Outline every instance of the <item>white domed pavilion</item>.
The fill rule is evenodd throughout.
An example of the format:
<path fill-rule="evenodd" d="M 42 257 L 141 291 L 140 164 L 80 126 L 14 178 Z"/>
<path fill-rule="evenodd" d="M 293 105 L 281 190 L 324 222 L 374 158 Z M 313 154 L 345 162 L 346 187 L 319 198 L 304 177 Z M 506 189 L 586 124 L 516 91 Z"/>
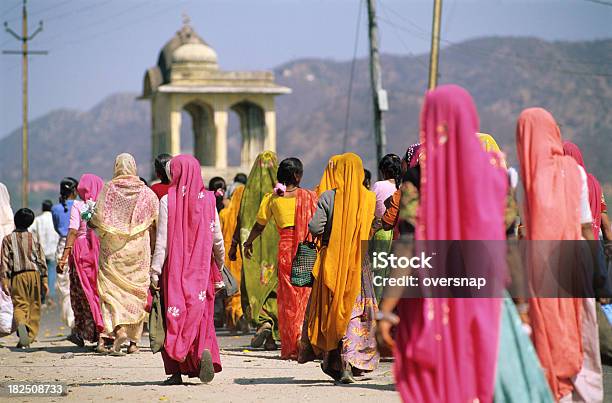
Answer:
<path fill-rule="evenodd" d="M 190 114 L 193 123 L 194 155 L 200 162 L 205 180 L 215 175 L 230 178 L 239 171 L 248 172 L 257 155 L 264 150 L 276 151 L 276 129 L 275 96 L 292 93 L 290 89 L 276 84 L 272 71 L 224 71 L 219 69 L 217 54 L 214 49 L 196 34 L 187 19 L 180 30 L 168 41 L 159 54 L 157 65 L 147 70 L 144 79 L 142 99 L 150 99 L 152 110 L 152 158 L 163 152 L 175 155 L 180 153 L 181 112 L 185 110 Z M 242 139 L 240 167 L 229 167 L 227 163 L 227 137 L 228 113 L 231 109 L 239 115 Z"/>

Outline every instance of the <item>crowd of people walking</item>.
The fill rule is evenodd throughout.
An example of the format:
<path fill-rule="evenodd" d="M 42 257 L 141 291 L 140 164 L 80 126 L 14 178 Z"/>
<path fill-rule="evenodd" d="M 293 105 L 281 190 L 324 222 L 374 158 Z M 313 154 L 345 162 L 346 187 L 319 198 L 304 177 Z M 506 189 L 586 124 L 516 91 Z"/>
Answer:
<path fill-rule="evenodd" d="M 204 186 L 199 162 L 193 156 L 160 154 L 153 165 L 159 182 L 149 188 L 138 176 L 136 161 L 127 153 L 116 157 L 112 179 L 106 183 L 93 173 L 61 180 L 59 204 L 43 203 L 43 214 L 36 218 L 28 208 L 12 212 L 6 186 L 0 186 L 1 279 L 3 292 L 11 296 L 19 347 L 28 347 L 37 337 L 43 294 L 48 296 L 52 271 L 62 319 L 72 331 L 68 339 L 79 346 L 94 342 L 96 353 L 118 356 L 137 353 L 146 320 L 150 314 L 149 331 L 159 347 L 170 386 L 181 384 L 183 375 L 208 383 L 223 368 L 214 326 L 225 325 L 231 332 L 253 332 L 251 347 L 280 351 L 280 359 L 303 363 L 320 359 L 322 371 L 337 383 L 353 383 L 378 367 L 381 356 L 393 356 L 396 389 L 405 402 L 600 402 L 604 401 L 596 298 L 582 298 L 500 298 L 403 298 L 374 286 L 373 275 L 389 277 L 392 273 L 374 268 L 368 251 L 392 251 L 394 241 L 408 231 L 415 240 L 502 241 L 506 239 L 600 241 L 593 251 L 593 260 L 612 256 L 612 232 L 601 187 L 595 176 L 587 171 L 578 145 L 564 141 L 554 117 L 543 108 L 528 108 L 517 117 L 516 142 L 519 170 L 510 167 L 492 136 L 480 132 L 478 112 L 469 91 L 455 85 L 444 85 L 426 93 L 422 107 L 419 143 L 408 146 L 405 152 L 385 155 L 379 163 L 380 179 L 371 186 L 360 156 L 352 153 L 331 156 L 315 189 L 300 186 L 306 166 L 296 157 L 279 160 L 273 151 L 259 154 L 248 176 L 239 173 L 229 185 L 217 176 Z M 295 283 L 296 257 L 308 246 L 315 251 L 307 284 Z M 506 277 L 505 253 L 489 255 L 494 276 Z M 607 276 L 600 271 L 592 293 L 608 304 Z M 536 280 L 546 257 L 536 254 L 526 257 Z M 482 256 L 464 254 L 465 265 L 483 265 Z M 230 294 L 229 282 L 239 284 Z M 158 304 L 162 317 L 153 313 Z"/>

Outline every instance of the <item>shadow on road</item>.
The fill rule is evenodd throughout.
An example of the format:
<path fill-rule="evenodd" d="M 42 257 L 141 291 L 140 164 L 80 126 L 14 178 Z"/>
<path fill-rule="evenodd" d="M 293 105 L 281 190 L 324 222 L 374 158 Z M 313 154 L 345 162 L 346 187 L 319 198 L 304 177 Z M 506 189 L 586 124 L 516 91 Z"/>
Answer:
<path fill-rule="evenodd" d="M 337 386 L 351 388 L 357 388 L 395 392 L 395 386 L 392 384 L 371 384 L 358 382 L 351 384 L 340 384 L 336 383 L 331 380 L 312 380 L 296 379 L 293 377 L 278 377 L 274 378 L 238 378 L 234 380 L 234 383 L 241 385 L 255 385 L 253 384 L 262 385 L 298 385 L 302 387 L 309 386 Z"/>

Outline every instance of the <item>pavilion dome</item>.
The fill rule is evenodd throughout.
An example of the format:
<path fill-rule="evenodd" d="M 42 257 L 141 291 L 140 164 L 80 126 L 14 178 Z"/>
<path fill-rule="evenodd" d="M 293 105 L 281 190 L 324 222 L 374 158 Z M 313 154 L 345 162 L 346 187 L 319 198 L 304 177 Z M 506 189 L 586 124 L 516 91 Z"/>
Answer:
<path fill-rule="evenodd" d="M 217 65 L 217 54 L 211 47 L 203 43 L 187 43 L 178 47 L 172 54 L 172 63 L 202 63 L 214 65 Z"/>
<path fill-rule="evenodd" d="M 161 73 L 163 83 L 170 83 L 170 74 L 172 63 L 180 63 L 193 62 L 208 65 L 209 68 L 217 68 L 217 54 L 193 29 L 189 23 L 189 19 L 185 19 L 181 28 L 164 46 L 160 52 L 157 65 Z M 178 50 L 179 52 L 175 55 Z"/>

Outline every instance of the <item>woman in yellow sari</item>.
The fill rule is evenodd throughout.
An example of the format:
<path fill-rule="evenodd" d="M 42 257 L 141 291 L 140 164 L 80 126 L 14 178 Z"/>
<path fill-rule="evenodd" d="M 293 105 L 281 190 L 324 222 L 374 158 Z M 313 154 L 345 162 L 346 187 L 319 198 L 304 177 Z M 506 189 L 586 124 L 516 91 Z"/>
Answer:
<path fill-rule="evenodd" d="M 129 154 L 120 154 L 115 162 L 113 179 L 105 185 L 99 197 L 90 225 L 95 228 L 100 240 L 98 287 L 104 326 L 107 333 L 114 332 L 115 340 L 111 355 L 119 356 L 124 354 L 121 350 L 122 344 L 129 339 L 130 343 L 128 354 L 138 351 L 136 344 L 140 339 L 146 314 L 147 292 L 150 284 L 149 271 L 151 260 L 151 252 L 149 231 L 157 217 L 159 206 L 157 196 L 139 179 L 134 158 Z"/>
<path fill-rule="evenodd" d="M 366 246 L 363 241 L 368 240 L 374 217 L 376 196 L 363 186 L 364 172 L 361 159 L 352 152 L 331 158 L 318 188 L 320 196 L 315 214 L 309 225 L 309 229 L 312 234 L 321 238 L 322 250 L 313 270 L 314 281 L 308 314 L 308 336 L 316 354 L 323 353 L 324 359 L 322 366 L 323 371 L 337 381 L 344 383 L 354 383 L 353 377 L 377 368 L 379 357 L 373 335 L 374 319 L 377 309 L 372 283 L 372 277 Z"/>

